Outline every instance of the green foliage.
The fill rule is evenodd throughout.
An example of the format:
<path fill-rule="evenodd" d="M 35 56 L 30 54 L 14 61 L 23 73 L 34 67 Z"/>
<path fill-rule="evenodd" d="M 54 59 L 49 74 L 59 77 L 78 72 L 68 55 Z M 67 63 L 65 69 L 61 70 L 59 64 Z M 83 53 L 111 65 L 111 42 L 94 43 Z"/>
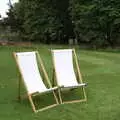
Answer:
<path fill-rule="evenodd" d="M 80 2 L 76 0 L 77 1 L 72 1 L 72 8 L 71 6 L 73 19 L 75 22 L 76 30 L 79 31 L 77 32 L 83 36 L 88 36 L 86 37 L 90 40 L 86 40 L 93 44 L 103 46 L 101 45 L 106 45 L 108 44 L 112 46 L 118 42 L 117 39 L 119 38 L 120 22 L 120 1 L 116 0 L 117 1 L 111 0 L 103 0 L 97 1 L 99 0 L 86 1 L 82 1 Z"/>
<path fill-rule="evenodd" d="M 51 37 L 56 31 L 60 25 L 58 21 L 55 20 L 55 13 L 54 8 L 53 10 L 49 0 L 45 1 L 38 0 L 34 0 L 28 1 L 30 0 L 24 0 L 26 1 L 21 1 L 22 6 L 22 10 L 23 8 L 25 12 L 24 11 L 23 20 L 24 18 L 23 26 L 24 30 L 23 34 L 25 34 L 27 40 L 28 39 L 32 41 L 36 41 L 34 40 L 46 43 L 47 43 L 51 42 L 47 39 L 50 38 L 51 40 Z"/>
<path fill-rule="evenodd" d="M 120 35 L 119 36 L 120 28 L 120 1 L 118 0 L 79 0 L 59 0 L 61 1 L 55 0 L 20 0 L 19 2 L 9 9 L 8 16 L 8 23 L 10 23 L 11 27 L 12 27 L 19 31 L 23 40 L 38 41 L 42 42 L 43 43 L 68 43 L 68 40 L 72 38 L 73 40 L 75 37 L 79 44 L 80 43 L 87 43 L 91 45 L 92 46 L 101 47 L 112 46 L 116 45 L 120 43 L 119 41 Z"/>

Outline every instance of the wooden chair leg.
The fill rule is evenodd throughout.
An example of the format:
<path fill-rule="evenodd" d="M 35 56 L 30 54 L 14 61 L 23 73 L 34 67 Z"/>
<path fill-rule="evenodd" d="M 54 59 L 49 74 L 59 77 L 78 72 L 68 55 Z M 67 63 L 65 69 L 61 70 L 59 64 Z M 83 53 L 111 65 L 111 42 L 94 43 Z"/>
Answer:
<path fill-rule="evenodd" d="M 84 86 L 83 89 L 84 98 L 87 102 L 87 97 Z"/>
<path fill-rule="evenodd" d="M 59 87 L 58 92 L 58 93 L 61 105 L 63 103 L 61 95 L 61 89 Z"/>
<path fill-rule="evenodd" d="M 34 104 L 32 99 L 31 95 L 28 95 L 29 100 L 31 104 L 32 108 L 34 112 L 37 112 Z"/>
<path fill-rule="evenodd" d="M 59 102 L 56 95 L 55 91 L 53 91 L 53 93 L 56 103 L 59 104 Z"/>

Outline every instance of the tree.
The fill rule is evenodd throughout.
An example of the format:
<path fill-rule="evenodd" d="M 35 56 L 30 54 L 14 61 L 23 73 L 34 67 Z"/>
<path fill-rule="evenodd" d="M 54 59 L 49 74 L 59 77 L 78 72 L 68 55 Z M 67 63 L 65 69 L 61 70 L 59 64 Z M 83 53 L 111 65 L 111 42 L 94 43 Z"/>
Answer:
<path fill-rule="evenodd" d="M 50 44 L 51 43 L 61 43 L 68 44 L 69 39 L 73 39 L 76 38 L 79 43 L 83 43 L 98 47 L 108 46 L 107 45 L 113 46 L 119 43 L 119 39 L 120 35 L 119 36 L 120 26 L 120 1 L 118 0 L 20 0 L 18 4 L 13 5 L 9 10 L 8 15 L 8 19 L 7 23 L 11 26 L 11 28 L 17 31 L 20 33 L 23 40 L 38 41 L 44 43 Z"/>

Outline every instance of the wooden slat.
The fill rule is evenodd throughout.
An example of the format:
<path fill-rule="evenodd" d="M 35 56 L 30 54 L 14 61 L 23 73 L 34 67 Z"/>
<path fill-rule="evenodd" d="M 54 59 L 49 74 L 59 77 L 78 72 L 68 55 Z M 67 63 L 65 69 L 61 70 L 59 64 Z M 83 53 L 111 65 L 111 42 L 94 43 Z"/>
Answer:
<path fill-rule="evenodd" d="M 46 71 L 43 64 L 42 60 L 38 52 L 39 51 L 36 51 L 38 58 L 39 61 L 43 72 L 47 82 L 50 88 L 52 88 L 52 86 Z M 54 91 L 53 94 L 57 104 L 59 103 L 56 95 Z"/>
<path fill-rule="evenodd" d="M 58 83 L 58 80 L 56 75 L 55 64 L 53 54 L 52 50 L 51 51 L 52 55 L 53 67 L 54 72 L 53 70 L 54 73 L 54 76 L 52 76 L 56 79 L 56 83 L 58 87 L 59 87 Z M 58 89 L 58 93 L 60 102 L 62 105 L 62 99 L 61 92 L 60 88 L 59 88 Z M 54 82 L 54 81 L 53 80 L 53 82 Z"/>
<path fill-rule="evenodd" d="M 82 77 L 79 66 L 78 61 L 78 59 L 74 48 L 73 50 L 74 56 L 77 69 L 78 73 L 78 76 L 81 83 L 83 83 Z M 85 99 L 87 100 L 87 98 L 84 86 L 82 87 L 83 89 L 83 91 Z"/>

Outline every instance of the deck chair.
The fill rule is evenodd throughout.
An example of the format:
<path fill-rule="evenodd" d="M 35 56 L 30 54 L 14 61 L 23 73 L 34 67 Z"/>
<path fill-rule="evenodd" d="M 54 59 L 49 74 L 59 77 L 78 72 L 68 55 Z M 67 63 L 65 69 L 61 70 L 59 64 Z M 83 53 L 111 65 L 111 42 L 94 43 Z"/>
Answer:
<path fill-rule="evenodd" d="M 47 74 L 45 70 L 40 56 L 38 52 L 36 51 L 32 51 L 34 52 L 19 52 L 15 53 L 15 51 L 13 54 L 15 58 L 17 65 L 19 69 L 19 71 L 21 78 L 22 79 L 24 84 L 27 91 L 27 95 L 32 107 L 33 111 L 36 112 L 40 111 L 56 106 L 58 103 L 57 96 L 56 98 L 55 91 L 53 91 L 57 89 L 57 87 L 52 88 L 52 87 Z M 57 103 L 48 106 L 44 106 L 46 107 L 40 109 L 36 109 L 36 107 L 32 97 L 37 95 L 40 94 L 44 93 L 44 94 L 48 92 L 52 92 L 55 99 L 55 102 Z M 42 70 L 40 71 L 42 71 L 47 82 L 49 86 L 49 88 L 46 87 L 41 76 L 38 66 L 38 62 L 39 62 Z M 20 79 L 19 81 L 19 99 L 20 97 Z"/>
<path fill-rule="evenodd" d="M 69 103 L 78 102 L 86 101 L 87 99 L 85 91 L 85 88 L 83 88 L 87 85 L 84 83 L 83 84 L 82 78 L 79 67 L 76 52 L 75 54 L 75 49 L 60 49 L 56 50 L 51 50 L 52 54 L 53 62 L 54 69 L 53 70 L 53 81 L 54 79 L 53 84 L 56 78 L 56 82 L 57 86 L 59 86 L 60 89 L 58 89 L 59 93 L 59 97 L 60 101 L 61 104 L 65 103 Z M 63 101 L 62 96 L 62 89 L 71 88 L 69 89 L 79 88 L 77 87 L 82 87 L 83 97 L 82 99 L 76 100 Z M 77 71 L 76 73 L 74 67 L 76 67 Z"/>

